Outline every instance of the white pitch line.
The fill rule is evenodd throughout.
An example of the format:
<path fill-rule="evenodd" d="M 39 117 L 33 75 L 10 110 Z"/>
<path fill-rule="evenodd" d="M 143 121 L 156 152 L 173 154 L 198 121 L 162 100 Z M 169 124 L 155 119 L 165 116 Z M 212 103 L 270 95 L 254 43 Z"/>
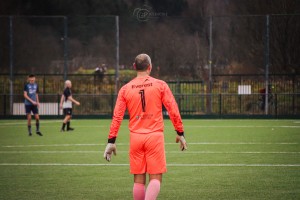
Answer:
<path fill-rule="evenodd" d="M 258 126 L 249 125 L 241 126 L 231 126 L 225 125 L 220 126 L 210 125 L 185 125 L 186 128 L 300 128 L 300 126 L 295 125 L 293 126 L 283 126 L 285 125 L 279 126 L 262 126 L 264 125 Z M 101 128 L 105 127 L 108 128 L 111 126 L 107 125 L 77 125 L 76 128 Z M 170 126 L 169 126 L 165 126 L 165 128 L 174 128 Z M 49 126 L 43 126 L 46 127 L 51 127 Z M 61 122 L 60 120 L 59 122 Z M 0 125 L 1 127 L 1 123 Z M 11 125 L 13 125 L 12 123 Z"/>
<path fill-rule="evenodd" d="M 260 125 L 235 125 L 231 126 L 227 125 L 185 125 L 185 127 L 190 128 L 300 128 L 300 126 L 294 125 L 287 126 L 287 125 L 270 126 Z M 91 128 L 89 127 L 97 128 L 101 128 L 105 127 L 109 128 L 109 125 L 88 125 L 90 126 L 84 125 L 78 125 L 75 127 L 82 128 Z M 24 122 L 3 122 L 5 123 L 0 123 L 0 128 L 1 126 L 18 125 L 26 125 L 26 123 Z M 59 120 L 54 120 L 52 121 L 43 121 L 42 120 L 41 125 L 46 124 L 56 123 L 60 123 L 63 121 Z M 171 126 L 165 125 L 165 128 L 174 128 Z M 296 123 L 294 124 L 300 123 L 300 121 L 297 121 L 292 123 Z"/>
<path fill-rule="evenodd" d="M 185 128 L 300 128 L 300 126 L 281 126 L 248 126 L 219 126 L 201 125 L 185 125 Z M 108 128 L 111 126 L 107 125 L 77 125 L 76 128 Z M 170 126 L 164 126 L 167 128 L 173 128 Z M 51 126 L 42 126 L 45 127 L 53 127 Z"/>
<path fill-rule="evenodd" d="M 251 125 L 250 127 L 250 125 L 240 126 L 225 126 L 227 125 L 223 126 L 224 125 L 220 126 L 211 126 L 207 125 L 209 126 L 203 125 L 188 125 L 184 127 L 193 128 L 300 128 L 300 126 L 284 126 L 286 125 L 278 126 L 255 126 Z"/>
<path fill-rule="evenodd" d="M 70 163 L 0 163 L 0 166 L 129 166 L 129 164 L 86 164 Z"/>
<path fill-rule="evenodd" d="M 300 167 L 300 164 L 184 164 L 170 163 L 172 164 L 167 164 L 168 167 Z M 129 166 L 129 164 L 115 164 L 111 163 L 105 164 L 96 163 L 92 164 L 78 163 L 0 163 L 0 166 Z"/>
<path fill-rule="evenodd" d="M 200 142 L 196 143 L 188 143 L 188 145 L 297 145 L 300 143 L 290 143 L 286 142 L 278 143 L 265 143 L 247 142 L 238 142 L 234 143 L 228 142 L 219 142 L 221 143 L 215 142 Z M 34 147 L 59 147 L 78 146 L 106 146 L 106 144 L 102 144 L 100 143 L 98 144 L 54 144 L 36 145 L 6 145 L 1 147 L 6 148 L 15 148 Z M 128 143 L 117 143 L 117 146 L 127 146 L 130 144 Z M 179 144 L 173 143 L 165 143 L 165 145 L 177 145 Z"/>
<path fill-rule="evenodd" d="M 300 167 L 300 164 L 167 164 L 167 166 L 180 167 Z"/>
<path fill-rule="evenodd" d="M 215 142 L 200 142 L 198 143 L 188 143 L 188 145 L 291 145 L 300 144 L 298 143 L 265 143 L 249 142 L 220 142 L 221 143 Z M 175 144 L 173 143 L 165 143 L 168 144 Z"/>
<path fill-rule="evenodd" d="M 78 151 L 74 150 L 76 151 L 0 151 L 0 154 L 29 154 L 33 153 L 38 154 L 65 154 L 69 153 L 78 154 L 76 153 L 83 154 L 88 154 L 93 153 L 98 154 L 103 152 L 101 151 Z M 181 154 L 300 154 L 300 152 L 224 152 L 218 151 L 220 152 L 208 151 L 186 151 Z M 177 154 L 181 152 L 179 151 L 166 151 L 166 153 L 171 154 Z M 128 151 L 118 151 L 118 153 L 128 153 Z"/>
<path fill-rule="evenodd" d="M 184 150 L 183 154 L 300 154 L 300 152 L 221 152 L 205 151 L 187 151 L 189 150 L 185 151 Z M 178 151 L 166 151 L 166 153 L 171 153 L 178 154 Z"/>
<path fill-rule="evenodd" d="M 0 151 L 0 154 L 24 154 L 28 153 L 29 154 L 33 153 L 38 154 L 57 154 L 72 153 L 76 154 L 78 153 L 87 154 L 92 153 L 96 153 L 100 154 L 103 153 L 99 150 L 100 151 Z M 121 153 L 121 151 L 118 151 L 118 153 Z"/>

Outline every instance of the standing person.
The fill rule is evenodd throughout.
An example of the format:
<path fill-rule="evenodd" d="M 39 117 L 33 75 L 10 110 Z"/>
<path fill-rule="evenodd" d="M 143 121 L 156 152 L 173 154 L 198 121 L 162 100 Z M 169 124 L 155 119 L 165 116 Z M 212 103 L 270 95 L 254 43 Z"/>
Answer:
<path fill-rule="evenodd" d="M 265 110 L 266 96 L 266 88 L 263 88 L 259 90 L 260 96 L 260 107 L 262 111 Z M 268 103 L 271 104 L 273 103 L 273 99 L 272 88 L 274 88 L 270 83 L 267 88 L 268 88 Z"/>
<path fill-rule="evenodd" d="M 27 120 L 28 132 L 29 136 L 32 136 L 31 123 L 31 112 L 34 116 L 36 121 L 36 134 L 40 136 L 42 136 L 42 134 L 39 129 L 39 116 L 38 109 L 40 104 L 39 103 L 39 99 L 38 95 L 39 91 L 37 83 L 35 81 L 35 75 L 31 74 L 28 77 L 27 83 L 25 84 L 24 89 L 24 94 L 25 102 L 24 100 L 26 114 L 27 116 Z"/>
<path fill-rule="evenodd" d="M 167 110 L 177 133 L 176 142 L 180 142 L 180 148 L 182 151 L 187 149 L 182 121 L 176 101 L 169 87 L 164 81 L 156 79 L 150 76 L 152 67 L 150 57 L 146 54 L 140 54 L 135 58 L 134 67 L 137 72 L 137 77 L 132 80 L 121 88 L 119 92 L 115 107 L 112 121 L 108 138 L 108 143 L 104 153 L 104 157 L 107 161 L 111 160 L 112 153 L 116 154 L 116 147 L 115 143 L 126 108 L 129 112 L 130 148 L 129 154 L 130 160 L 130 173 L 134 175 L 133 196 L 134 200 L 152 200 L 156 199 L 160 191 L 160 185 L 162 181 L 162 174 L 167 171 L 164 144 L 164 134 L 163 136 L 164 127 L 162 111 L 162 103 Z M 149 174 L 149 183 L 147 189 L 145 189 L 146 179 L 146 173 Z"/>
<path fill-rule="evenodd" d="M 81 104 L 73 98 L 71 90 L 72 84 L 70 80 L 66 80 L 65 83 L 65 88 L 61 97 L 60 106 L 61 109 L 63 109 L 63 111 L 65 118 L 64 118 L 61 130 L 61 132 L 63 132 L 65 131 L 65 127 L 67 124 L 67 131 L 72 131 L 75 129 L 70 127 L 70 121 L 72 117 L 72 103 L 76 103 L 74 104 L 79 105 Z"/>

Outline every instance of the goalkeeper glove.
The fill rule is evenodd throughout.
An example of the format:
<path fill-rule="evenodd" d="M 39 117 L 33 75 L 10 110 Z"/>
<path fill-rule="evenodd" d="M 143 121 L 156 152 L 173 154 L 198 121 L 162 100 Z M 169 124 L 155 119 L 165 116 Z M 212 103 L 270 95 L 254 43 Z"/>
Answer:
<path fill-rule="evenodd" d="M 184 136 L 184 132 L 180 132 L 176 131 L 177 133 L 176 139 L 176 143 L 179 143 L 180 141 L 180 147 L 181 151 L 187 150 L 187 144 Z"/>
<path fill-rule="evenodd" d="M 112 154 L 116 155 L 116 145 L 114 144 L 115 140 L 115 137 L 112 141 L 112 139 L 107 140 L 110 142 L 108 142 L 104 152 L 104 155 L 103 155 L 106 160 L 110 162 Z"/>

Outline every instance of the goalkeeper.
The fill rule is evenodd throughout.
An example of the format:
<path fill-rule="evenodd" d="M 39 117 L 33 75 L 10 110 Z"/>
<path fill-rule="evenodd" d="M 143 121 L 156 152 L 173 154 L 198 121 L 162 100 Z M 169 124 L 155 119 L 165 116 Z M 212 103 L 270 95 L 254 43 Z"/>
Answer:
<path fill-rule="evenodd" d="M 169 87 L 164 81 L 156 79 L 150 76 L 152 67 L 150 57 L 145 54 L 140 54 L 135 59 L 133 67 L 137 72 L 137 77 L 132 80 L 120 89 L 114 110 L 113 117 L 108 138 L 108 142 L 104 154 L 104 158 L 109 162 L 113 153 L 116 155 L 116 146 L 115 144 L 119 128 L 123 119 L 124 114 L 127 108 L 129 113 L 130 148 L 129 152 L 130 164 L 130 173 L 134 175 L 133 196 L 134 200 L 149 200 L 156 199 L 160 191 L 160 185 L 162 181 L 162 174 L 166 172 L 166 161 L 164 145 L 164 137 L 163 133 L 164 127 L 162 111 L 162 103 L 167 110 L 177 133 L 176 138 L 176 143 L 180 142 L 180 148 L 182 151 L 187 149 L 182 121 L 176 101 Z M 149 183 L 146 190 L 146 174 L 149 174 Z"/>

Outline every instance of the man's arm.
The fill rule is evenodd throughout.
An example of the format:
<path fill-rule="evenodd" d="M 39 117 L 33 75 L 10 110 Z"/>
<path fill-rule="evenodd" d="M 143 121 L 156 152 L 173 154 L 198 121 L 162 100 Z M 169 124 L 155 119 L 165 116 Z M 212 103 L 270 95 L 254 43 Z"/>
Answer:
<path fill-rule="evenodd" d="M 116 146 L 115 142 L 117 137 L 120 126 L 123 119 L 126 108 L 126 102 L 123 95 L 124 95 L 125 90 L 123 86 L 119 92 L 114 111 L 113 119 L 110 128 L 110 130 L 108 138 L 108 142 L 104 152 L 103 157 L 108 161 L 110 161 L 112 156 L 112 154 L 116 155 Z"/>
<path fill-rule="evenodd" d="M 175 99 L 170 89 L 167 84 L 164 84 L 163 96 L 162 101 L 169 114 L 169 116 L 177 133 L 176 138 L 176 143 L 180 143 L 180 150 L 182 151 L 187 150 L 187 144 L 184 136 L 184 132 L 183 125 L 180 113 Z"/>
<path fill-rule="evenodd" d="M 39 99 L 39 94 L 38 96 L 39 92 L 39 88 L 37 84 L 36 95 L 36 101 L 38 108 L 40 106 Z"/>
<path fill-rule="evenodd" d="M 125 113 L 126 109 L 126 101 L 124 97 L 125 90 L 124 86 L 119 92 L 118 95 L 114 110 L 113 117 L 110 128 L 110 130 L 108 138 L 108 142 L 110 143 L 114 143 L 117 137 L 119 129 Z"/>
<path fill-rule="evenodd" d="M 64 95 L 61 96 L 60 105 L 60 109 L 64 108 L 63 107 Z"/>
<path fill-rule="evenodd" d="M 180 113 L 175 99 L 170 89 L 166 83 L 164 86 L 164 88 L 162 97 L 162 101 L 169 114 L 170 119 L 176 131 L 182 133 L 184 132 L 183 125 Z"/>
<path fill-rule="evenodd" d="M 39 96 L 37 92 L 36 95 L 36 104 L 39 108 L 40 105 L 39 100 Z"/>
<path fill-rule="evenodd" d="M 34 101 L 30 98 L 29 97 L 26 90 L 25 92 L 24 90 L 24 98 L 31 102 L 33 105 L 37 105 L 37 102 Z"/>

